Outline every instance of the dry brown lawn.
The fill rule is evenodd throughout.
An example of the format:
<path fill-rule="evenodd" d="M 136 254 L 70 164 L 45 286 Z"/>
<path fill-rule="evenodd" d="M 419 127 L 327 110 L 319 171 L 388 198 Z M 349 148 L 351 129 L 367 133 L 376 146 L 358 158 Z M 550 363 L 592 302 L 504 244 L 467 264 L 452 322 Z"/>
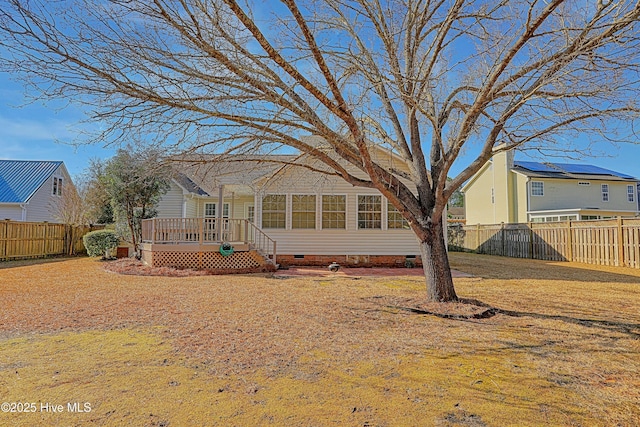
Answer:
<path fill-rule="evenodd" d="M 265 275 L 173 277 L 124 276 L 104 270 L 104 263 L 88 258 L 0 263 L 0 401 L 9 403 L 0 414 L 0 426 L 58 425 L 63 426 L 462 426 L 640 426 L 640 270 L 524 260 L 453 253 L 452 266 L 476 277 L 455 279 L 458 295 L 477 304 L 424 304 L 424 284 L 420 278 L 405 276 L 348 278 L 331 277 L 278 279 Z M 484 312 L 487 318 L 471 317 Z"/>

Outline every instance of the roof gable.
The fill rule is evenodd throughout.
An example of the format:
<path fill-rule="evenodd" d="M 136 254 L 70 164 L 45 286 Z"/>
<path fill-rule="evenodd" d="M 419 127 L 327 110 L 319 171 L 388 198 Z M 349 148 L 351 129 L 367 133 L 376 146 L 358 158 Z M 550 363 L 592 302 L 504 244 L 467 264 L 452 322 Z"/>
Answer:
<path fill-rule="evenodd" d="M 637 179 L 629 175 L 592 165 L 586 164 L 552 163 L 544 163 L 525 161 L 514 161 L 514 169 L 528 176 L 563 178 L 581 178 L 627 180 L 635 180 Z"/>
<path fill-rule="evenodd" d="M 59 168 L 62 163 L 61 161 L 30 161 L 8 160 L 0 160 L 0 203 L 26 203 L 31 197 L 54 172 Z"/>

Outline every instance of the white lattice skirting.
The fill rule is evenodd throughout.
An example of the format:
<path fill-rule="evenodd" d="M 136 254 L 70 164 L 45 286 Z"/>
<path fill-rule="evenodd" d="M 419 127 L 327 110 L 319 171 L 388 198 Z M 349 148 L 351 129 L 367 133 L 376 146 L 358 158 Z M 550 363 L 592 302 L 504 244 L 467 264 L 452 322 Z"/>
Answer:
<path fill-rule="evenodd" d="M 142 259 L 145 264 L 155 267 L 169 267 L 183 269 L 238 270 L 242 270 L 260 267 L 266 264 L 265 258 L 255 250 L 237 251 L 227 256 L 220 255 L 219 250 L 212 248 L 206 248 L 209 250 L 199 251 L 187 250 L 183 251 L 176 247 L 168 248 L 162 248 L 162 250 L 153 250 L 152 248 L 143 246 L 142 253 Z"/>

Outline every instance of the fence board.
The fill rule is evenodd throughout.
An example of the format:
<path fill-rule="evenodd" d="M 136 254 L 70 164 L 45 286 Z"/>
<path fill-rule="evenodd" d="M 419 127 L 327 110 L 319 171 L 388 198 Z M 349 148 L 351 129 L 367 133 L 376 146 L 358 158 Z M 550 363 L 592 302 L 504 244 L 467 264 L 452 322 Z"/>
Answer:
<path fill-rule="evenodd" d="M 553 261 L 572 261 L 591 264 L 614 266 L 623 265 L 640 269 L 640 219 L 628 218 L 606 220 L 545 223 L 474 225 L 449 224 L 449 242 L 451 250 L 463 250 L 486 254 L 523 258 L 529 258 Z"/>

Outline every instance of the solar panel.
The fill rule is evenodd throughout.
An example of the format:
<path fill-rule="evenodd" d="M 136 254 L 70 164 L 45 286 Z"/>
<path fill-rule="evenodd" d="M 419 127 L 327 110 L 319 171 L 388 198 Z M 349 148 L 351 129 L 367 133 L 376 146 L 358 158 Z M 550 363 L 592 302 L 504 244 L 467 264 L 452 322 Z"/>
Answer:
<path fill-rule="evenodd" d="M 515 161 L 514 165 L 534 172 L 561 173 L 583 174 L 590 175 L 605 175 L 618 177 L 628 179 L 636 179 L 632 176 L 617 172 L 596 166 L 587 164 L 550 163 L 544 163 L 524 161 Z"/>
<path fill-rule="evenodd" d="M 561 172 L 556 168 L 554 168 L 547 164 L 535 162 L 523 161 L 515 161 L 514 164 L 515 166 L 519 166 L 534 172 Z"/>
<path fill-rule="evenodd" d="M 633 177 L 628 175 L 617 172 L 596 166 L 592 165 L 584 164 L 569 164 L 559 163 L 555 165 L 557 166 L 565 171 L 569 173 L 585 174 L 598 175 L 609 175 L 624 178 L 629 178 L 633 179 Z"/>

